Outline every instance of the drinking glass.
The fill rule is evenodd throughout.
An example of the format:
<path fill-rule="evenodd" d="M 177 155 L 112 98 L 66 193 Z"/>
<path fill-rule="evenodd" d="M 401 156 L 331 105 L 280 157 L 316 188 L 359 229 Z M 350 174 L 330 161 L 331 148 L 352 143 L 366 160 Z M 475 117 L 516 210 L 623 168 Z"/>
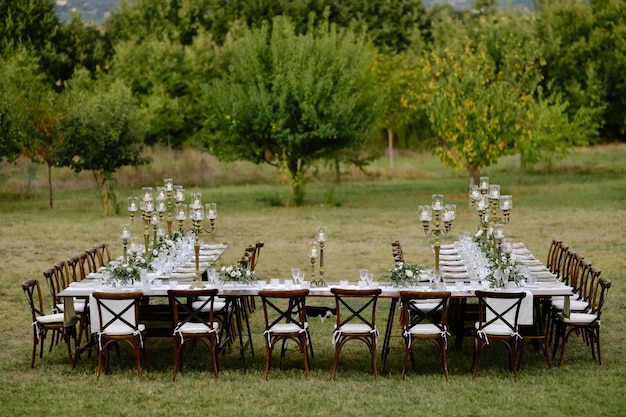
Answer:
<path fill-rule="evenodd" d="M 359 269 L 360 279 L 365 283 L 367 279 L 368 269 Z"/>
<path fill-rule="evenodd" d="M 291 268 L 291 271 L 293 280 L 297 282 L 299 278 L 300 272 L 300 268 Z"/>

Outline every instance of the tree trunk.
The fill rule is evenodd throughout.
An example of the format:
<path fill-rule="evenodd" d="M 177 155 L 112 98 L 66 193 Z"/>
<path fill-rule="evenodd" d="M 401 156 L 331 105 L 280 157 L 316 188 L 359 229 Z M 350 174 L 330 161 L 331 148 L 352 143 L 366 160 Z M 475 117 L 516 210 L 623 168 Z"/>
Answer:
<path fill-rule="evenodd" d="M 53 200 L 52 181 L 51 173 L 52 171 L 52 166 L 49 162 L 47 165 L 48 169 L 48 177 L 49 197 L 49 205 L 52 210 L 53 207 Z"/>
<path fill-rule="evenodd" d="M 335 168 L 336 180 L 335 180 L 337 184 L 340 184 L 341 183 L 341 179 L 340 162 L 338 157 L 336 154 L 334 162 Z"/>
<path fill-rule="evenodd" d="M 109 193 L 108 186 L 105 180 L 102 184 L 103 198 L 103 208 L 104 216 L 107 217 L 109 216 Z"/>
<path fill-rule="evenodd" d="M 470 185 L 479 184 L 480 180 L 481 172 L 480 168 L 477 168 L 473 166 L 469 166 L 467 167 L 468 171 L 470 180 Z"/>
<path fill-rule="evenodd" d="M 393 168 L 394 166 L 394 159 L 393 138 L 393 131 L 391 128 L 387 128 L 388 144 L 389 164 L 389 168 Z"/>
<path fill-rule="evenodd" d="M 524 169 L 525 165 L 524 158 L 524 152 L 522 149 L 520 152 L 520 169 L 518 179 L 518 183 L 519 185 L 523 185 L 524 181 Z"/>

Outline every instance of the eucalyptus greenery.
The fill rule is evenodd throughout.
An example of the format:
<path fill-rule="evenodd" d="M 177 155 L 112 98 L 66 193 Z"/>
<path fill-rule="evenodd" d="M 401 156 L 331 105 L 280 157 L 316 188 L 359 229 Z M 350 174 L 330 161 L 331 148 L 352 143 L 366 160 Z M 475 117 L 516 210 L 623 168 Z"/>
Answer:
<path fill-rule="evenodd" d="M 391 269 L 385 277 L 396 286 L 403 287 L 409 287 L 418 285 L 421 279 L 420 275 L 425 269 L 424 267 L 414 264 L 398 262 L 395 267 Z"/>

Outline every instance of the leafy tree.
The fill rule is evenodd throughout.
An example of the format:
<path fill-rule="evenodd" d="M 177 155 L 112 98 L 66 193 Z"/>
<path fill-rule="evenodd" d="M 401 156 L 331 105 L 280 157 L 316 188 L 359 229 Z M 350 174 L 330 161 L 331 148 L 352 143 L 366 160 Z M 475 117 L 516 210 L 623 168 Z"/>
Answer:
<path fill-rule="evenodd" d="M 214 81 L 204 89 L 204 100 L 207 105 L 207 124 L 201 147 L 223 158 L 248 160 L 257 163 L 267 163 L 277 167 L 287 180 L 296 205 L 304 203 L 306 170 L 319 159 L 333 159 L 338 151 L 360 149 L 376 115 L 376 100 L 371 73 L 373 62 L 372 50 L 367 44 L 349 32 L 340 33 L 332 26 L 323 25 L 302 35 L 297 35 L 289 18 L 277 17 L 272 20 L 272 31 L 267 24 L 259 29 L 248 29 L 237 42 L 232 63 L 223 78 Z"/>
<path fill-rule="evenodd" d="M 471 179 L 476 182 L 482 168 L 494 164 L 502 155 L 518 152 L 527 160 L 522 165 L 536 162 L 543 153 L 562 152 L 585 135 L 572 133 L 582 125 L 569 123 L 565 110 L 568 105 L 559 101 L 557 95 L 546 99 L 541 88 L 541 67 L 545 64 L 538 44 L 533 40 L 531 26 L 519 15 L 514 21 L 511 16 L 491 14 L 466 24 L 445 19 L 437 29 L 435 49 L 427 55 L 420 73 L 421 92 L 415 95 L 427 115 L 437 139 L 435 151 L 445 165 L 467 169 Z"/>
<path fill-rule="evenodd" d="M 104 214 L 109 216 L 109 203 L 111 199 L 117 211 L 115 171 L 124 166 L 136 166 L 148 163 L 149 159 L 142 156 L 143 142 L 142 125 L 137 121 L 136 109 L 130 89 L 120 81 L 115 81 L 109 85 L 102 81 L 92 82 L 84 71 L 80 71 L 72 80 L 65 94 L 67 113 L 62 122 L 62 131 L 65 139 L 63 145 L 56 155 L 59 165 L 71 167 L 76 173 L 85 170 L 92 171 L 101 190 Z"/>

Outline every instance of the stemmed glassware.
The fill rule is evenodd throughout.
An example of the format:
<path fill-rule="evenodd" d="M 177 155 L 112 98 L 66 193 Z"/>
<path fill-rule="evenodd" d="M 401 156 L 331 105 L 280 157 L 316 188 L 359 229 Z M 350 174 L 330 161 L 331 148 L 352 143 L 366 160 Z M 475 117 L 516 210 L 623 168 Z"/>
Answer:
<path fill-rule="evenodd" d="M 368 273 L 368 269 L 359 269 L 360 279 L 364 284 L 364 286 L 367 280 Z"/>

